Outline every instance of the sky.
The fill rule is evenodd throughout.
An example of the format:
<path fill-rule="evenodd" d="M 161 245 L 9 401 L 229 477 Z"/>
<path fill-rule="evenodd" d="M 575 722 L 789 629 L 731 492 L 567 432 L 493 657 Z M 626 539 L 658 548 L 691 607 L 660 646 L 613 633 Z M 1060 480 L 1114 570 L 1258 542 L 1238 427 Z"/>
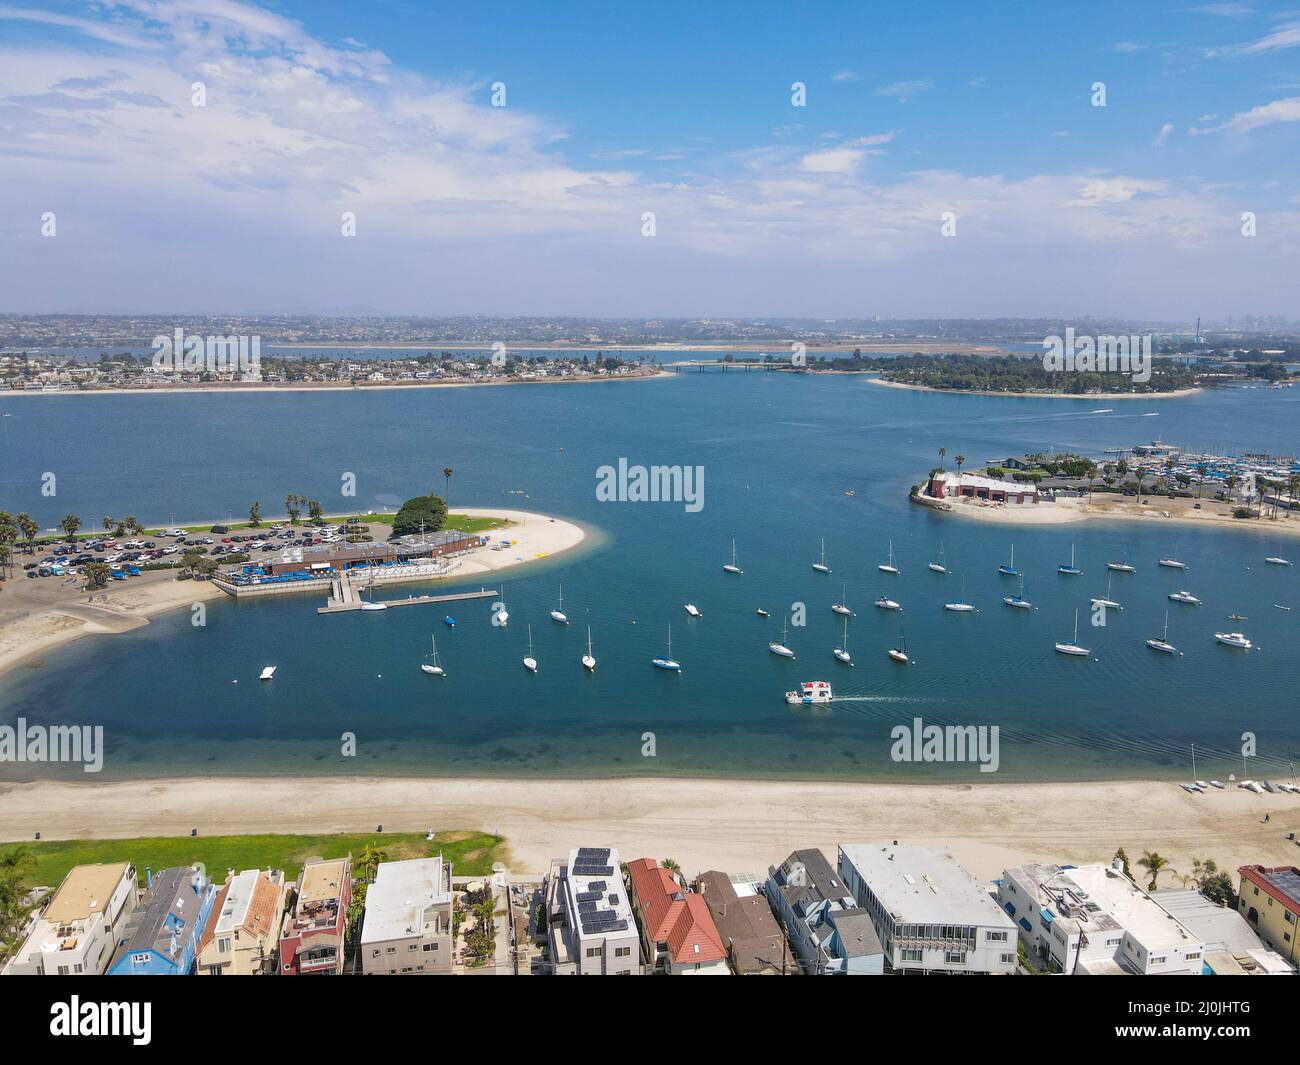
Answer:
<path fill-rule="evenodd" d="M 0 0 L 0 312 L 458 314 L 626 317 L 965 317 L 1094 315 L 1182 321 L 1248 315 L 1300 316 L 1300 7 L 1261 3 L 970 4 L 966 3 L 461 3 L 199 0 Z"/>

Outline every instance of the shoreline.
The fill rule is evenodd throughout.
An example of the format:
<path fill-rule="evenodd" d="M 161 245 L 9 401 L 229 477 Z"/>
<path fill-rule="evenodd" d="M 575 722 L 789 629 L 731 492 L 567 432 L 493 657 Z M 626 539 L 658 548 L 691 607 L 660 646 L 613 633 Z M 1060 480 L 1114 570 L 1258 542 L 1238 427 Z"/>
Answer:
<path fill-rule="evenodd" d="M 88 636 L 111 635 L 139 628 L 161 613 L 219 598 L 231 598 L 209 581 L 175 581 L 172 571 L 157 571 L 161 576 L 135 578 L 123 588 L 111 587 L 95 594 L 108 596 L 106 601 L 90 602 L 84 589 L 71 590 L 60 600 L 32 604 L 28 610 L 0 621 L 0 677 L 56 648 Z M 513 545 L 497 553 L 487 546 L 460 560 L 460 565 L 448 576 L 428 580 L 450 583 L 551 558 L 576 548 L 589 539 L 587 530 L 576 522 L 534 512 L 505 508 L 463 508 L 455 512 L 472 517 L 497 517 L 512 523 L 502 529 Z M 14 594 L 0 599 L 0 611 L 14 604 Z M 18 597 L 18 606 L 31 601 Z M 12 592 L 27 591 L 18 584 Z"/>
<path fill-rule="evenodd" d="M 818 846 L 833 854 L 837 843 L 889 838 L 946 847 L 978 877 L 989 878 L 1022 861 L 1107 862 L 1121 845 L 1134 859 L 1147 849 L 1160 851 L 1178 873 L 1190 873 L 1192 858 L 1212 858 L 1230 870 L 1247 863 L 1294 864 L 1296 847 L 1284 838 L 1300 819 L 1300 799 L 1293 795 L 1252 793 L 1236 788 L 1193 796 L 1169 781 L 1135 780 L 1060 784 L 902 784 L 678 778 L 575 780 L 501 778 L 244 778 L 196 777 L 97 783 L 40 782 L 0 785 L 0 840 L 115 838 L 160 835 L 188 836 L 195 827 L 202 836 L 297 832 L 408 831 L 452 827 L 504 834 L 516 869 L 539 870 L 574 845 L 614 845 L 627 856 L 673 857 L 689 873 L 711 868 L 761 872 L 798 847 Z"/>
<path fill-rule="evenodd" d="M 1130 393 L 1088 393 L 1082 394 L 1043 392 L 1002 392 L 949 389 L 884 380 L 879 377 L 873 377 L 871 382 L 882 387 L 950 395 L 981 396 L 998 398 L 1061 399 L 1088 401 L 1136 400 L 1184 398 L 1202 393 L 1207 390 L 1201 386 L 1164 392 Z"/>

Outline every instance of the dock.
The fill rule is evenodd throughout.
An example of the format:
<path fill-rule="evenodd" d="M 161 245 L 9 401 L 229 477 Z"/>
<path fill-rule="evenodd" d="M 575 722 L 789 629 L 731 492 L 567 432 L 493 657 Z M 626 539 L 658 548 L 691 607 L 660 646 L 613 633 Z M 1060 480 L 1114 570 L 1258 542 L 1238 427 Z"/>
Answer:
<path fill-rule="evenodd" d="M 324 607 L 317 608 L 318 615 L 363 610 L 363 601 L 356 586 L 346 573 L 331 579 L 331 592 Z M 498 597 L 499 591 L 481 588 L 477 590 L 429 595 L 423 595 L 375 601 L 387 608 L 410 605 L 421 605 Z"/>

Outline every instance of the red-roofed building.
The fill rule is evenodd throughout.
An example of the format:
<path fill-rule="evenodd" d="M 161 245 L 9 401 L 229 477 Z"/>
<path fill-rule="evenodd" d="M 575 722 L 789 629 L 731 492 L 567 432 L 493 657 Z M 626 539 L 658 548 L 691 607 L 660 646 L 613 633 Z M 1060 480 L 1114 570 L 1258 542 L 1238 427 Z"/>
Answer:
<path fill-rule="evenodd" d="M 629 862 L 630 898 L 638 918 L 645 957 L 653 970 L 672 974 L 726 975 L 730 973 L 722 940 L 702 895 L 685 890 L 667 869 L 648 858 Z"/>
<path fill-rule="evenodd" d="M 1300 962 L 1300 868 L 1293 866 L 1265 867 L 1261 865 L 1240 866 L 1239 911 L 1247 920 L 1252 928 L 1266 944 L 1293 964 Z"/>

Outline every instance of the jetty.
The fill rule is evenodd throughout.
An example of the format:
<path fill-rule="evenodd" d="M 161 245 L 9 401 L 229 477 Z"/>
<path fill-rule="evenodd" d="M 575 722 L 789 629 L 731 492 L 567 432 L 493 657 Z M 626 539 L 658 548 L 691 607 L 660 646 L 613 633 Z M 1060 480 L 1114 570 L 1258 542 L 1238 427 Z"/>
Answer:
<path fill-rule="evenodd" d="M 326 605 L 317 609 L 317 614 L 329 614 L 355 611 L 368 608 L 369 601 L 362 599 L 356 582 L 352 580 L 350 573 L 346 572 L 331 579 L 331 590 Z M 481 588 L 477 590 L 456 592 L 443 594 L 413 595 L 402 598 L 373 601 L 375 605 L 387 608 L 410 605 L 420 605 L 489 598 L 500 595 L 498 591 Z"/>

